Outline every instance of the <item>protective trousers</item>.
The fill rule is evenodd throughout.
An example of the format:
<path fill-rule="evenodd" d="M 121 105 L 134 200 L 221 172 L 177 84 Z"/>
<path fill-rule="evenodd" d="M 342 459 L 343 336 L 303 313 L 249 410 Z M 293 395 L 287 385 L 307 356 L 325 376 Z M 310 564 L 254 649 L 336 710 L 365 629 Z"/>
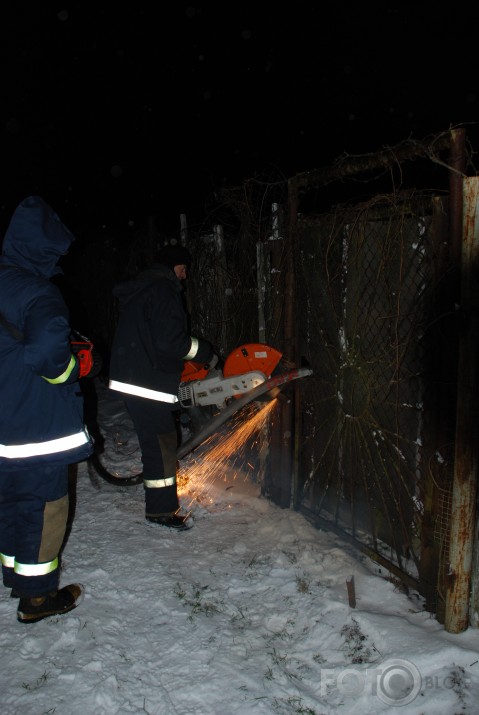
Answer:
<path fill-rule="evenodd" d="M 0 556 L 2 564 L 3 585 L 12 588 L 22 597 L 33 597 L 43 595 L 58 588 L 60 569 L 60 552 L 66 532 L 69 506 L 68 491 L 68 465 L 59 464 L 38 465 L 30 466 L 20 465 L 19 468 L 9 465 L 7 470 L 0 467 Z"/>
<path fill-rule="evenodd" d="M 143 480 L 145 491 L 145 517 L 151 517 L 162 516 L 177 511 L 179 507 L 179 502 L 177 492 L 177 459 L 178 433 L 171 405 L 155 401 L 135 397 L 125 400 L 128 410 L 133 422 L 140 446 L 143 469 Z"/>

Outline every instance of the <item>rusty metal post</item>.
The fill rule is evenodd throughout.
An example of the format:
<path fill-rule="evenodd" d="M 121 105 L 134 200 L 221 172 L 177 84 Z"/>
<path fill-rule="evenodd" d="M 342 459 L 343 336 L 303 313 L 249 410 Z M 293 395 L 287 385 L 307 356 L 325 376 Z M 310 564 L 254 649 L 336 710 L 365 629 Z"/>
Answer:
<path fill-rule="evenodd" d="M 448 632 L 457 633 L 466 630 L 469 624 L 469 607 L 476 510 L 478 443 L 477 425 L 479 346 L 479 177 L 465 177 L 463 181 L 464 207 L 461 276 L 461 312 L 462 320 L 460 332 L 457 389 L 455 456 L 449 551 L 449 565 L 447 578 L 445 628 Z"/>

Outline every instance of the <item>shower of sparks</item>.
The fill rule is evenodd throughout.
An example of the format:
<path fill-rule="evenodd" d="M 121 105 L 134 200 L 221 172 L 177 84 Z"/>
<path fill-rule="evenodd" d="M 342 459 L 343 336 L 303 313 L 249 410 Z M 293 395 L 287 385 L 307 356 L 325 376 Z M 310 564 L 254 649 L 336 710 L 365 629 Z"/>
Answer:
<path fill-rule="evenodd" d="M 254 405 L 249 405 L 241 411 L 223 427 L 224 433 L 219 433 L 211 436 L 193 453 L 188 454 L 180 465 L 178 477 L 179 494 L 187 495 L 191 500 L 190 504 L 201 496 L 202 501 L 215 481 L 219 479 L 225 479 L 227 472 L 230 479 L 232 471 L 234 480 L 240 475 L 244 481 L 253 476 L 255 468 L 246 452 L 252 450 L 259 456 L 262 449 L 262 443 L 261 436 L 277 400 L 273 400 L 264 404 L 259 411 Z"/>

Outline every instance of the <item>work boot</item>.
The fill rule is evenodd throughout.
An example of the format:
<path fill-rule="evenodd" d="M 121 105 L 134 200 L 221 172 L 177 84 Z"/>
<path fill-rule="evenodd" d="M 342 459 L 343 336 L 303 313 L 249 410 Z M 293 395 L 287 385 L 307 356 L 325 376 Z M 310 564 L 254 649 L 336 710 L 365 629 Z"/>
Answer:
<path fill-rule="evenodd" d="M 51 592 L 43 596 L 28 598 L 20 598 L 17 614 L 18 621 L 24 623 L 34 623 L 51 616 L 63 614 L 72 610 L 82 601 L 84 590 L 80 584 L 70 584 L 57 591 Z"/>
<path fill-rule="evenodd" d="M 177 530 L 186 530 L 192 528 L 193 524 L 193 520 L 191 517 L 191 512 L 184 514 L 179 513 L 180 509 L 176 511 L 155 516 L 146 516 L 146 520 L 150 523 L 168 527 Z"/>

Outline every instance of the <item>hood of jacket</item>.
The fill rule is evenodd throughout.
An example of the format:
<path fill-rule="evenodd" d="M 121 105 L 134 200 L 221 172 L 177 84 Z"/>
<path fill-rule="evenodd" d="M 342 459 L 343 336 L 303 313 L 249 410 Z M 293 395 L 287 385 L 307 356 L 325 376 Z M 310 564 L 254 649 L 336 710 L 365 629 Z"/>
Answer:
<path fill-rule="evenodd" d="M 53 210 L 40 196 L 30 196 L 23 200 L 15 210 L 5 234 L 0 260 L 3 265 L 12 265 L 29 270 L 37 275 L 49 278 L 54 275 L 62 272 L 57 264 L 61 256 L 65 255 L 74 239 L 73 235 Z"/>
<path fill-rule="evenodd" d="M 165 265 L 158 263 L 143 271 L 135 278 L 117 285 L 113 290 L 113 295 L 117 297 L 120 305 L 125 305 L 157 281 L 168 280 L 180 293 L 182 289 L 181 282 L 177 277 L 173 270 Z"/>

